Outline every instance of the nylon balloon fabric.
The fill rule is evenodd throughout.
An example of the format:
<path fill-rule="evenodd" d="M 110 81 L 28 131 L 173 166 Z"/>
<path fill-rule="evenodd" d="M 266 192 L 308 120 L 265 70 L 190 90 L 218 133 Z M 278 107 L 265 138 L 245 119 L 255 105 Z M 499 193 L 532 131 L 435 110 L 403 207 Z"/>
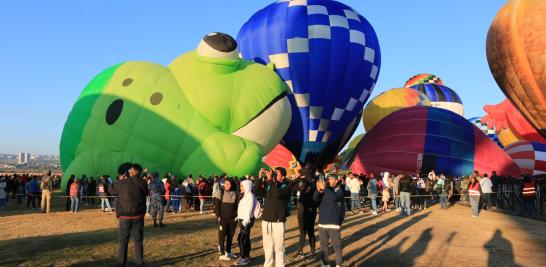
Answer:
<path fill-rule="evenodd" d="M 443 85 L 435 84 L 418 84 L 410 87 L 424 93 L 428 97 L 430 101 L 432 106 L 449 110 L 454 112 L 462 116 L 464 113 L 464 109 L 463 104 L 459 96 L 455 91 L 448 87 Z"/>
<path fill-rule="evenodd" d="M 480 130 L 462 116 L 447 110 L 431 107 L 410 107 L 392 113 L 381 121 L 369 132 L 365 136 L 357 147 L 355 157 L 350 167 L 354 173 L 379 173 L 385 171 L 396 173 L 406 172 L 411 173 L 426 173 L 432 170 L 451 176 L 469 175 L 475 170 L 487 173 L 494 171 L 502 175 L 518 175 L 520 170 L 510 157 Z"/>
<path fill-rule="evenodd" d="M 354 9 L 336 1 L 326 0 L 283 0 L 269 5 L 256 13 L 243 25 L 237 37 L 242 57 L 265 64 L 273 63 L 276 71 L 290 89 L 289 97 L 292 107 L 292 122 L 282 142 L 303 164 L 308 163 L 320 167 L 332 161 L 348 140 L 358 125 L 362 109 L 374 87 L 380 71 L 381 54 L 377 36 L 371 24 Z"/>
<path fill-rule="evenodd" d="M 524 140 L 522 140 L 511 145 L 505 149 L 506 152 L 514 161 L 521 169 L 523 173 L 533 175 L 537 175 L 546 174 L 546 144 L 537 142 L 531 142 Z"/>

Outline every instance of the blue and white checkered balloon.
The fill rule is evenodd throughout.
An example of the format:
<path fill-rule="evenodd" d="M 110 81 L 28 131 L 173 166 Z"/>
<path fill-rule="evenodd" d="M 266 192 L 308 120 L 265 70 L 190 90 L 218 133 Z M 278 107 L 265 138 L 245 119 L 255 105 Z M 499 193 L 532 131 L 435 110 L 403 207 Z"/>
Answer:
<path fill-rule="evenodd" d="M 244 25 L 240 31 L 237 40 L 243 58 L 265 64 L 273 63 L 279 76 L 285 81 L 290 89 L 290 98 L 293 113 L 291 126 L 283 139 L 283 144 L 302 162 L 319 166 L 331 162 L 348 140 L 358 125 L 363 106 L 374 88 L 379 73 L 381 60 L 379 43 L 374 29 L 366 19 L 353 9 L 341 3 L 331 0 L 282 0 L 268 6 L 254 14 Z"/>

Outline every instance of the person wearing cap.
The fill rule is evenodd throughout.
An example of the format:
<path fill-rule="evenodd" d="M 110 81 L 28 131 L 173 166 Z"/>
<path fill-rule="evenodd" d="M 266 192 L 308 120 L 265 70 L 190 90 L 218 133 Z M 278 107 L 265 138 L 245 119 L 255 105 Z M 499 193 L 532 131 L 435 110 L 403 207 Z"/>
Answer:
<path fill-rule="evenodd" d="M 139 164 L 133 163 L 127 174 L 120 174 L 119 180 L 111 184 L 109 190 L 118 197 L 115 204 L 116 216 L 119 220 L 119 234 L 118 257 L 117 259 L 119 266 L 125 266 L 127 263 L 127 250 L 130 237 L 133 235 L 134 249 L 134 258 L 137 266 L 144 266 L 143 258 L 144 218 L 146 211 L 146 197 L 149 192 L 146 182 L 141 176 L 142 168 Z"/>
<path fill-rule="evenodd" d="M 150 206 L 149 210 L 155 227 L 159 226 L 160 227 L 164 227 L 163 221 L 164 213 L 164 208 L 162 204 L 163 196 L 165 192 L 164 186 L 162 182 L 159 178 L 159 173 L 155 172 L 151 174 L 152 178 L 148 185 L 150 194 L 149 196 Z M 158 216 L 159 214 L 159 225 L 157 222 Z"/>
<path fill-rule="evenodd" d="M 343 190 L 337 185 L 338 176 L 335 174 L 327 174 L 327 181 L 321 180 L 317 181 L 316 186 L 317 190 L 314 195 L 314 201 L 319 204 L 319 237 L 321 248 L 322 267 L 329 266 L 328 256 L 329 254 L 328 246 L 330 240 L 335 252 L 336 266 L 341 266 L 342 262 L 342 257 L 341 238 L 340 233 L 345 214 L 345 208 L 343 204 L 344 194 Z"/>

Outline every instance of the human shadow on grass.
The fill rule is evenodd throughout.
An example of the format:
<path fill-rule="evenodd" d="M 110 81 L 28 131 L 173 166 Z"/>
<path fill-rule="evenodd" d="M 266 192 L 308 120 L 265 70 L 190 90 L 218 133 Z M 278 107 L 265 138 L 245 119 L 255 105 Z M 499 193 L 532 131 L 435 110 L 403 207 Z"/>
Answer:
<path fill-rule="evenodd" d="M 0 241 L 0 249 L 3 255 L 0 259 L 0 266 L 12 266 L 39 259 L 45 254 L 68 249 L 71 251 L 80 251 L 86 249 L 86 247 L 98 246 L 106 243 L 113 242 L 117 245 L 118 235 L 118 228 L 112 229 L 56 235 L 44 236 L 40 236 Z M 190 221 L 185 221 L 169 224 L 168 228 L 154 228 L 149 223 L 144 227 L 145 245 L 147 239 L 154 239 L 169 235 L 172 235 L 173 231 L 181 232 L 188 231 L 193 231 L 196 229 L 205 230 L 216 227 L 214 222 L 207 218 Z M 118 255 L 116 251 L 112 251 L 112 256 Z M 90 266 L 94 262 L 88 262 Z M 60 226 L 64 228 L 70 226 Z"/>

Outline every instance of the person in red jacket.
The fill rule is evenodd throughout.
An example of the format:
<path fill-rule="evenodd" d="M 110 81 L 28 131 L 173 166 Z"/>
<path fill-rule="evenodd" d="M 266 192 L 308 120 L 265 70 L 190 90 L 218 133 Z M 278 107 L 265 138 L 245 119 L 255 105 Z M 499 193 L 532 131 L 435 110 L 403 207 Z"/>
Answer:
<path fill-rule="evenodd" d="M 172 182 L 170 176 L 166 176 L 165 185 L 164 184 L 165 190 L 165 196 L 166 204 L 164 210 L 166 212 L 170 212 L 171 206 L 171 190 L 173 190 Z"/>
<path fill-rule="evenodd" d="M 210 191 L 210 187 L 209 186 L 204 180 L 202 176 L 199 178 L 198 185 L 198 196 L 200 203 L 200 214 L 203 214 L 203 211 L 206 200 L 206 198 L 208 195 Z"/>
<path fill-rule="evenodd" d="M 529 176 L 525 176 L 524 179 L 524 184 L 522 190 L 523 209 L 522 211 L 523 215 L 530 217 L 534 212 L 534 205 L 536 196 L 536 192 L 535 185 L 531 177 Z"/>

